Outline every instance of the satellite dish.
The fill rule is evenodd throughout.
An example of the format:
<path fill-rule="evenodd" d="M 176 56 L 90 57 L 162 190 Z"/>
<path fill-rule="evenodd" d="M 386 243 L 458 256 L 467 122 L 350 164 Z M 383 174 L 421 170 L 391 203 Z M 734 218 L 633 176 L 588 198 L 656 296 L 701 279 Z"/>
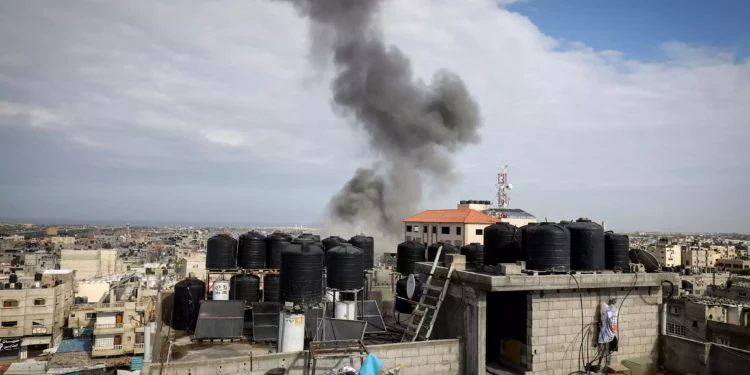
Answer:
<path fill-rule="evenodd" d="M 661 270 L 661 266 L 659 262 L 653 255 L 646 251 L 639 249 L 631 249 L 629 257 L 634 257 L 639 261 L 636 263 L 641 263 L 644 267 L 647 272 L 657 272 Z"/>
<path fill-rule="evenodd" d="M 512 184 L 508 184 L 507 186 L 509 190 L 512 190 L 513 189 L 513 185 Z"/>
<path fill-rule="evenodd" d="M 406 290 L 407 298 L 412 299 L 416 290 L 416 280 L 413 273 L 407 277 Z"/>

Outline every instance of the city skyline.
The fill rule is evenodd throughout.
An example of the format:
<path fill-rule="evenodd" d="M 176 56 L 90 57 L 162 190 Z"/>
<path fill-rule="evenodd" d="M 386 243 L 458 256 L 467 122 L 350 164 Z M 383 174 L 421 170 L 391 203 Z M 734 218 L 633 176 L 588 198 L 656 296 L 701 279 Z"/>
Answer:
<path fill-rule="evenodd" d="M 271 1 L 235 2 L 219 5 L 154 3 L 147 12 L 137 3 L 104 2 L 67 4 L 11 2 L 0 7 L 3 54 L 0 58 L 0 174 L 0 217 L 7 221 L 63 219 L 72 221 L 278 223 L 313 225 L 325 222 L 327 203 L 358 167 L 377 159 L 359 130 L 332 112 L 329 88 L 332 65 L 320 60 L 309 64 L 308 23 L 285 4 Z M 554 221 L 587 216 L 618 231 L 748 232 L 750 203 L 743 197 L 750 180 L 746 167 L 750 97 L 749 27 L 736 19 L 748 5 L 730 2 L 708 7 L 698 2 L 679 2 L 680 11 L 675 17 L 669 3 L 635 2 L 627 13 L 596 7 L 589 1 L 573 1 L 564 12 L 551 1 L 504 1 L 499 8 L 490 1 L 437 2 L 422 0 L 384 3 L 380 16 L 386 41 L 397 45 L 411 57 L 414 74 L 427 82 L 435 71 L 445 68 L 460 74 L 481 109 L 480 143 L 460 151 L 454 160 L 461 177 L 449 186 L 430 186 L 420 208 L 452 208 L 462 199 L 492 199 L 497 165 L 510 164 L 511 206 Z"/>

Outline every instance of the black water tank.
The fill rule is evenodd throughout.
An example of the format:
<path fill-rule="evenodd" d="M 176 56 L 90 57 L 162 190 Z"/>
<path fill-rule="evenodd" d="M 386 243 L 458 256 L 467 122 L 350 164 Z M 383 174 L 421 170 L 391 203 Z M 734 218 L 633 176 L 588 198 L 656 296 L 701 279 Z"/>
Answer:
<path fill-rule="evenodd" d="M 467 264 L 472 264 L 476 267 L 483 265 L 484 251 L 484 246 L 479 243 L 472 243 L 462 247 L 460 251 L 462 255 L 466 257 Z"/>
<path fill-rule="evenodd" d="M 451 244 L 441 242 L 437 242 L 430 245 L 427 249 L 427 262 L 433 262 L 440 246 L 443 246 L 440 256 L 439 261 L 445 261 L 445 254 L 458 254 L 460 250 Z"/>
<path fill-rule="evenodd" d="M 396 297 L 395 304 L 395 310 L 401 313 L 407 314 L 411 314 L 413 311 L 415 306 L 407 301 L 397 298 Z M 396 293 L 399 297 L 408 299 L 406 291 L 407 291 L 407 279 L 402 279 L 396 282 Z M 417 302 L 420 300 L 422 292 L 421 284 L 417 278 L 416 288 L 411 300 Z"/>
<path fill-rule="evenodd" d="M 364 265 L 363 260 L 364 254 L 362 250 L 350 244 L 343 244 L 329 250 L 326 254 L 327 274 L 327 287 L 342 290 L 357 289 L 362 288 L 364 284 L 363 276 L 364 274 Z"/>
<path fill-rule="evenodd" d="M 528 224 L 521 226 L 519 229 L 521 233 L 521 241 L 522 254 L 525 254 L 526 251 L 526 233 L 528 228 L 539 225 L 539 223 L 528 223 Z M 524 255 L 523 259 L 525 260 L 525 255 Z"/>
<path fill-rule="evenodd" d="M 267 242 L 267 238 L 260 233 L 253 231 L 244 234 L 239 237 L 238 245 L 237 266 L 244 269 L 262 269 L 266 267 Z"/>
<path fill-rule="evenodd" d="M 18 277 L 17 274 L 13 273 L 12 272 L 9 276 L 8 280 L 10 284 L 14 284 L 18 281 Z"/>
<path fill-rule="evenodd" d="M 426 253 L 425 255 L 426 248 L 424 244 L 414 241 L 409 240 L 402 243 L 397 246 L 397 271 L 403 275 L 407 276 L 414 273 L 415 263 L 420 262 L 426 262 Z"/>
<path fill-rule="evenodd" d="M 609 231 L 605 233 L 605 268 L 609 270 L 619 270 L 623 272 L 629 272 L 629 239 L 628 235 L 618 234 Z"/>
<path fill-rule="evenodd" d="M 34 281 L 37 282 L 41 282 L 42 280 L 43 274 L 38 272 L 34 274 Z"/>
<path fill-rule="evenodd" d="M 206 268 L 214 270 L 224 270 L 235 269 L 237 265 L 237 240 L 232 237 L 228 234 L 219 234 L 208 239 L 207 242 Z"/>
<path fill-rule="evenodd" d="M 336 236 L 331 236 L 322 240 L 321 242 L 326 252 L 331 249 L 347 242 L 346 240 L 340 237 Z"/>
<path fill-rule="evenodd" d="M 500 263 L 516 263 L 516 261 L 524 259 L 521 244 L 521 232 L 518 228 L 508 223 L 496 223 L 485 228 L 483 236 L 484 241 L 484 257 L 483 261 L 485 265 L 494 266 Z"/>
<path fill-rule="evenodd" d="M 259 295 L 260 291 L 260 281 L 258 277 L 250 275 L 236 275 L 231 277 L 230 282 L 230 300 L 243 300 L 247 306 L 254 302 L 258 302 L 260 299 Z"/>
<path fill-rule="evenodd" d="M 373 237 L 360 235 L 358 235 L 351 238 L 348 242 L 356 247 L 360 249 L 364 252 L 364 266 L 365 270 L 369 270 L 374 268 L 374 241 Z"/>
<path fill-rule="evenodd" d="M 290 302 L 299 305 L 305 306 L 316 305 L 321 302 L 323 289 L 322 286 L 324 258 L 324 252 L 321 244 L 313 243 L 293 243 L 285 247 L 282 252 L 282 256 L 280 272 L 280 303 Z"/>
<path fill-rule="evenodd" d="M 568 229 L 558 224 L 550 223 L 541 223 L 540 225 L 527 228 L 526 238 L 527 242 L 526 249 L 526 268 L 530 270 L 560 272 L 566 272 L 570 271 L 570 233 Z"/>
<path fill-rule="evenodd" d="M 175 284 L 174 289 L 174 298 L 172 318 L 172 328 L 176 330 L 194 332 L 199 312 L 200 301 L 204 299 L 205 293 L 205 283 L 195 278 L 187 278 Z"/>
<path fill-rule="evenodd" d="M 278 275 L 268 275 L 265 277 L 264 292 L 264 302 L 278 302 L 280 295 L 280 279 Z"/>
<path fill-rule="evenodd" d="M 23 288 L 23 284 L 21 282 L 17 282 L 16 284 L 15 282 L 15 289 L 21 289 Z"/>
<path fill-rule="evenodd" d="M 570 251 L 571 260 L 570 264 L 571 270 L 597 271 L 605 269 L 605 253 L 604 249 L 605 245 L 604 230 L 600 225 L 586 218 L 582 218 L 570 223 L 565 226 L 569 231 L 571 240 Z"/>
<path fill-rule="evenodd" d="M 266 264 L 266 268 L 271 269 L 279 269 L 281 265 L 281 256 L 283 248 L 291 242 L 292 237 L 286 233 L 276 232 L 267 237 L 267 247 Z"/>

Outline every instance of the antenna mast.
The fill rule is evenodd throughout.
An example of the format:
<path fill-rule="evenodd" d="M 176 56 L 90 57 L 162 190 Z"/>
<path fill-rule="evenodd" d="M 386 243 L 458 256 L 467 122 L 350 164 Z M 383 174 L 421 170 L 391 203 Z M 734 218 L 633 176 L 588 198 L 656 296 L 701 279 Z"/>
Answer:
<path fill-rule="evenodd" d="M 497 204 L 498 208 L 508 208 L 509 202 L 509 192 L 512 188 L 512 184 L 508 184 L 508 164 L 501 164 L 498 170 L 497 181 L 496 188 L 497 186 Z"/>

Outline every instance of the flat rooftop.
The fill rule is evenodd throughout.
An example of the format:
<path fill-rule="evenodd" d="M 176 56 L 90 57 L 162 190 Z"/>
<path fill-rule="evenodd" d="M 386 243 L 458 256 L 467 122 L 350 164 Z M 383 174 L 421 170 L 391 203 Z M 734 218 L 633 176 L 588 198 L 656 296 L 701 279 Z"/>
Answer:
<path fill-rule="evenodd" d="M 513 291 L 538 290 L 578 289 L 587 288 L 621 288 L 659 286 L 664 281 L 671 281 L 678 289 L 680 280 L 678 273 L 616 273 L 580 274 L 522 275 L 500 275 L 471 270 L 454 270 L 451 279 L 469 284 L 479 289 L 492 292 Z M 430 262 L 418 262 L 415 267 L 415 272 L 429 273 L 432 266 Z M 435 275 L 445 277 L 448 271 L 447 267 L 436 267 Z"/>

